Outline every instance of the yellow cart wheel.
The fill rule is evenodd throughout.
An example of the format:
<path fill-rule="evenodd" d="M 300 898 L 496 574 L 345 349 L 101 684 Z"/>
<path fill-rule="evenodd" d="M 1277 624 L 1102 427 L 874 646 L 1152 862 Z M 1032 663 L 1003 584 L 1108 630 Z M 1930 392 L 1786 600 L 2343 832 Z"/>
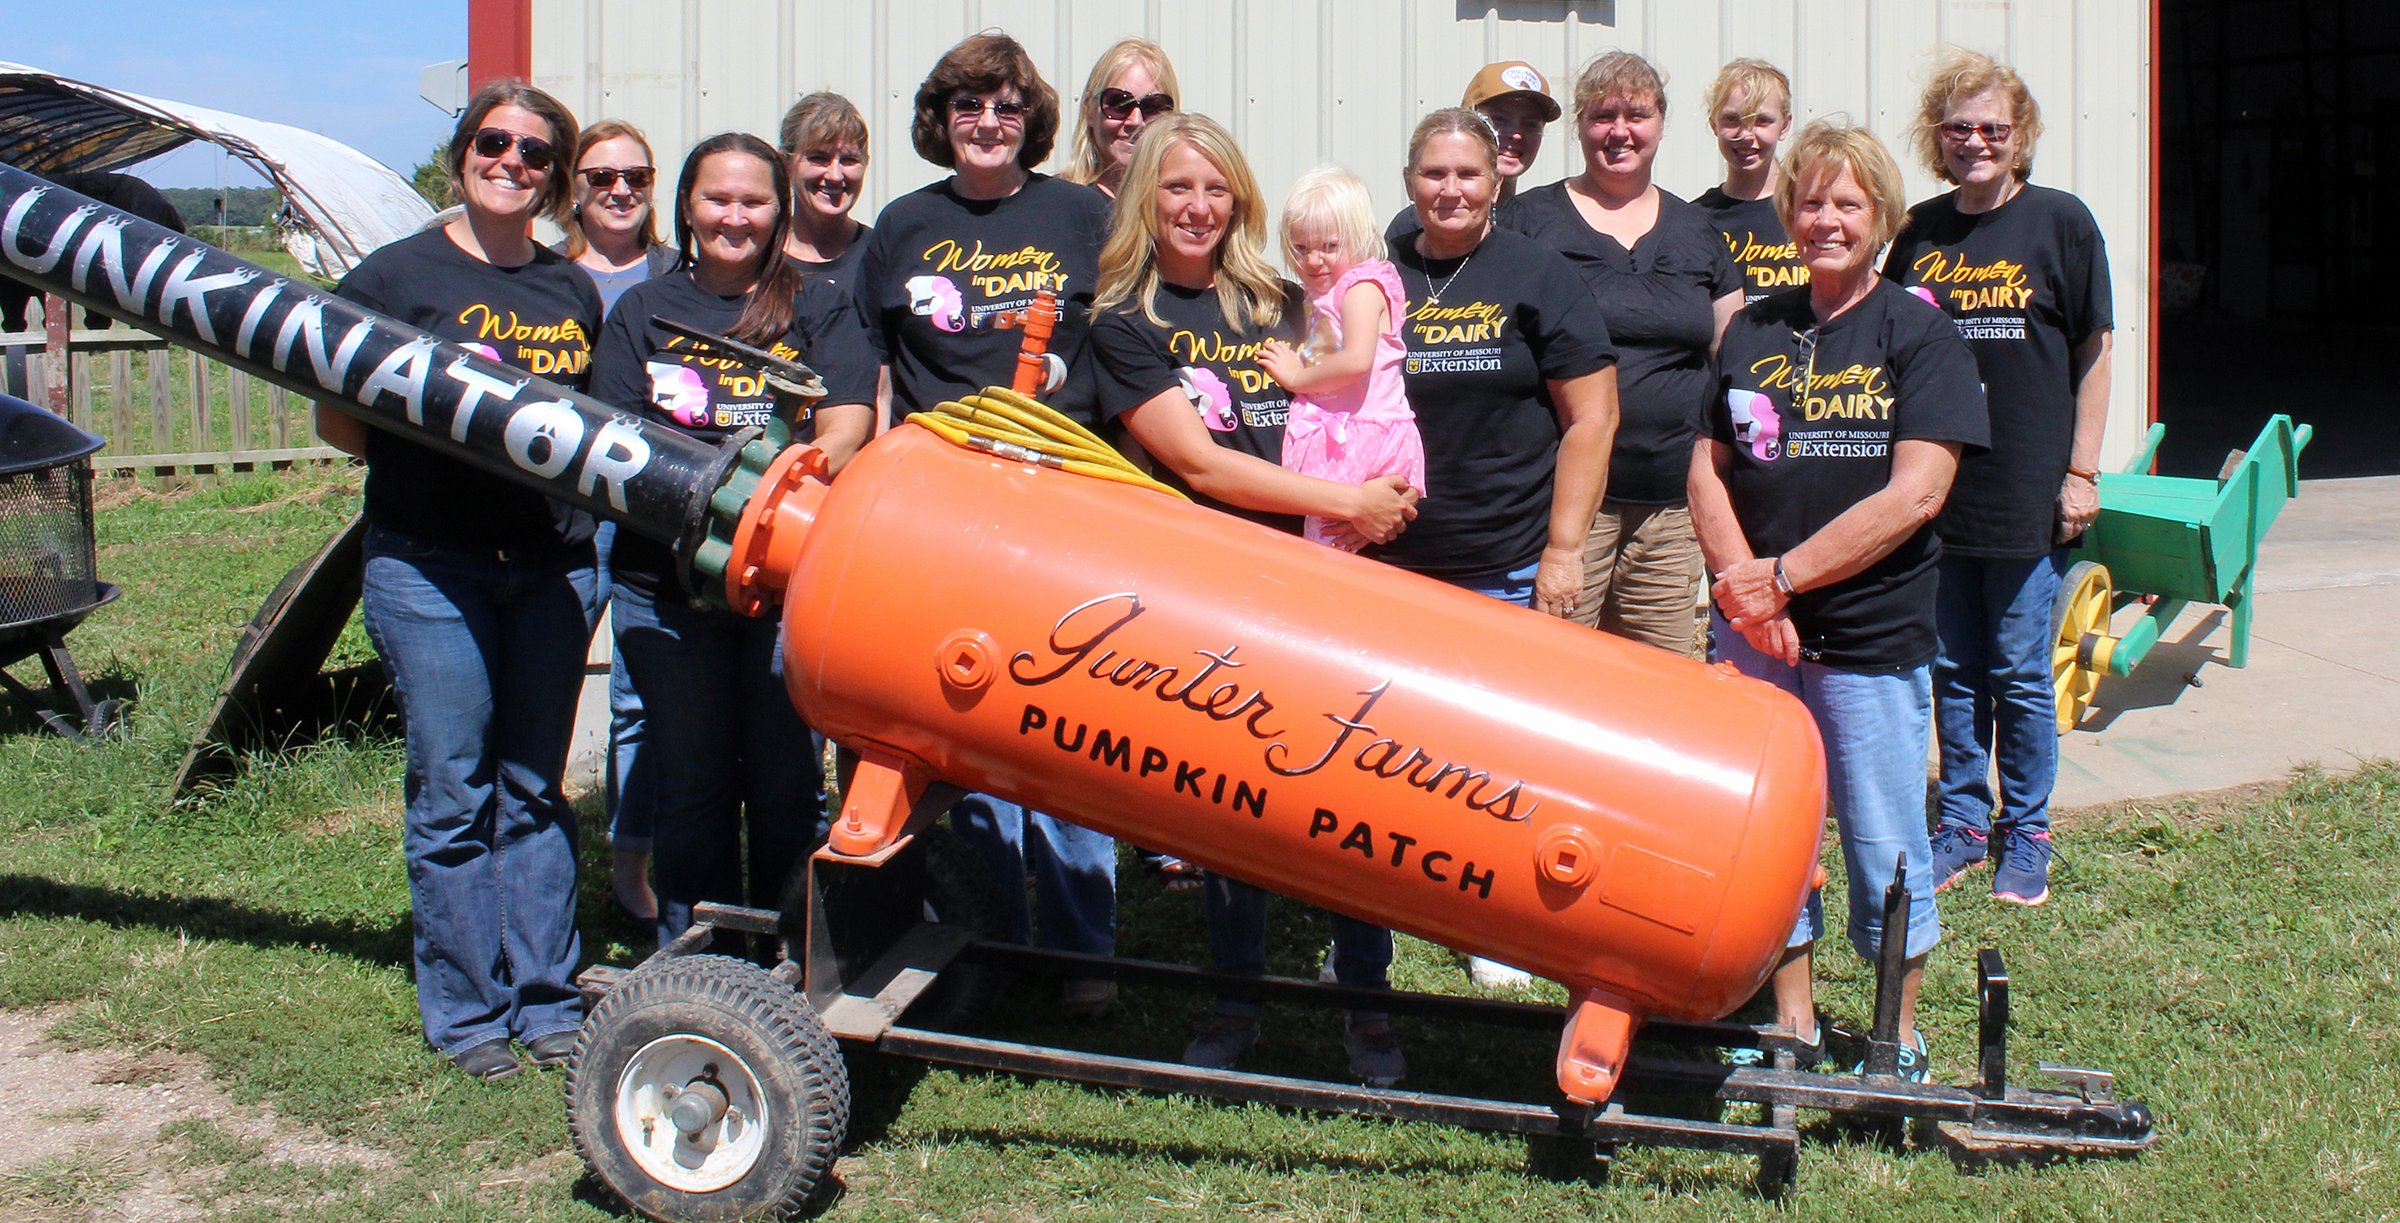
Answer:
<path fill-rule="evenodd" d="M 2058 732 L 2063 735 L 2074 728 L 2084 717 L 2101 675 L 2081 659 L 2080 646 L 2087 633 L 2107 633 L 2113 608 L 2113 593 L 2110 573 L 2104 565 L 2086 560 L 2075 564 L 2065 573 L 2054 611 L 2053 660 L 2054 692 Z"/>

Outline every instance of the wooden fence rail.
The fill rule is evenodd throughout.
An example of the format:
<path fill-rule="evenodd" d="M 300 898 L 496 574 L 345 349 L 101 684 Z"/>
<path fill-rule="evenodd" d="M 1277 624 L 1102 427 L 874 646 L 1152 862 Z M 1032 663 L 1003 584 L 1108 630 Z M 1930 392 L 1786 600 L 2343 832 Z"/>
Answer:
<path fill-rule="evenodd" d="M 104 330 L 69 329 L 67 315 L 76 308 L 53 296 L 45 298 L 43 330 L 0 334 L 0 390 L 35 402 L 108 440 L 92 460 L 95 471 L 157 476 L 248 470 L 347 459 L 342 452 L 316 443 L 308 400 L 140 330 L 120 325 Z"/>

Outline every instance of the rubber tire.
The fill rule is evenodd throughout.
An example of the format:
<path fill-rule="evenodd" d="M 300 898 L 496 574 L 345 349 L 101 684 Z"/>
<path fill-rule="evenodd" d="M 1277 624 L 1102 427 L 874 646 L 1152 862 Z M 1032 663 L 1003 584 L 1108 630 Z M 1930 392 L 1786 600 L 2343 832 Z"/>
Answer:
<path fill-rule="evenodd" d="M 835 919 L 835 953 L 845 982 L 863 973 L 915 919 L 967 926 L 981 941 L 1008 942 L 1012 935 L 999 887 L 981 856 L 949 827 L 937 823 L 920 832 L 906 849 L 877 871 L 852 875 L 860 886 L 900 887 L 915 893 L 910 913 L 873 924 L 873 929 L 845 929 L 840 918 L 843 905 L 840 891 L 829 893 L 827 904 Z M 943 970 L 934 984 L 911 1005 L 903 1017 L 908 1026 L 940 1030 L 953 1029 L 985 1011 L 1007 985 L 1007 971 L 987 964 L 956 964 Z M 787 957 L 803 951 L 808 862 L 802 861 L 787 881 L 780 905 Z"/>
<path fill-rule="evenodd" d="M 720 956 L 683 956 L 644 965 L 604 996 L 580 1029 L 566 1078 L 567 1119 L 578 1153 L 601 1181 L 636 1213 L 666 1223 L 788 1217 L 805 1208 L 829 1174 L 849 1126 L 850 1082 L 835 1041 L 804 997 L 748 962 Z M 631 1059 L 654 1039 L 680 1034 L 706 1037 L 734 1050 L 773 1107 L 772 1116 L 797 1120 L 775 1124 L 754 1168 L 742 1179 L 716 1192 L 691 1193 L 662 1184 L 636 1164 L 616 1128 L 614 1102 L 619 1081 Z"/>

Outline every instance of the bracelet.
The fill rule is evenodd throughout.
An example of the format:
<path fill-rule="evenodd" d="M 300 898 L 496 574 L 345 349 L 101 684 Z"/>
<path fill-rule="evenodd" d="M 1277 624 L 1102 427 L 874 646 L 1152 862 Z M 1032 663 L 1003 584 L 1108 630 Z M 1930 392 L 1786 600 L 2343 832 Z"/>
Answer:
<path fill-rule="evenodd" d="M 2069 466 L 2066 470 L 2066 474 L 2079 477 L 2096 486 L 2098 474 L 2097 469 L 2088 469 Z"/>
<path fill-rule="evenodd" d="M 1772 580 L 1773 587 L 1788 600 L 1798 592 L 1786 573 L 1782 559 L 1779 555 L 1775 563 Z"/>

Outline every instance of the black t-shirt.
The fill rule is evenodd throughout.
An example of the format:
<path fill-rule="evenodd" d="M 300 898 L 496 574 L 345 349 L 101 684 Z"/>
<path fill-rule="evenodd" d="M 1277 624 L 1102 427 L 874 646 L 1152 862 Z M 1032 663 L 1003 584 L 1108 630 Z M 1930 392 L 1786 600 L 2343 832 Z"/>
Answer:
<path fill-rule="evenodd" d="M 1755 556 L 1781 556 L 1890 482 L 1893 445 L 1902 439 L 1959 442 L 1970 453 L 1987 443 L 1987 419 L 1972 357 L 1951 321 L 1886 279 L 1849 310 L 1818 327 L 1805 288 L 1778 293 L 1734 315 L 1721 346 L 1719 390 L 1711 409 L 1710 436 L 1735 452 L 1726 482 L 1734 511 Z M 1934 595 L 1941 544 L 1928 524 L 1858 575 L 1798 594 L 1789 608 L 1807 658 L 1844 670 L 1886 674 L 1925 665 L 1935 654 Z M 1811 388 L 1795 411 L 1794 394 L 1804 380 Z"/>
<path fill-rule="evenodd" d="M 1279 465 L 1289 394 L 1256 362 L 1257 347 L 1268 338 L 1298 345 L 1304 336 L 1306 302 L 1299 286 L 1287 284 L 1281 317 L 1273 326 L 1241 328 L 1225 319 L 1216 289 L 1192 290 L 1161 282 L 1154 305 L 1166 328 L 1150 322 L 1136 303 L 1101 314 L 1092 325 L 1093 372 L 1100 420 L 1108 423 L 1166 391 L 1179 390 L 1190 397 L 1215 443 Z M 1192 491 L 1171 468 L 1157 466 L 1157 478 L 1193 496 L 1196 502 L 1289 533 L 1300 533 L 1300 518 L 1228 505 Z"/>
<path fill-rule="evenodd" d="M 1710 215 L 1743 275 L 1745 306 L 1784 289 L 1808 284 L 1809 272 L 1799 258 L 1796 244 L 1788 235 L 1777 212 L 1774 199 L 1740 200 L 1727 195 L 1721 187 L 1712 187 L 1692 202 Z"/>
<path fill-rule="evenodd" d="M 1693 441 L 1706 414 L 1713 386 L 1707 360 L 1714 333 L 1713 300 L 1740 288 L 1740 273 L 1707 213 L 1661 189 L 1656 223 L 1628 250 L 1615 239 L 1594 229 L 1579 213 L 1565 181 L 1522 192 L 1499 216 L 1498 223 L 1561 253 L 1575 267 L 1597 301 L 1618 354 L 1620 414 L 1608 474 L 1607 498 L 1632 504 L 1671 504 L 1684 502 Z"/>
<path fill-rule="evenodd" d="M 1391 220 L 1384 234 L 1387 246 L 1397 246 L 1423 230 L 1423 224 L 1412 204 L 1402 208 Z"/>
<path fill-rule="evenodd" d="M 1390 251 L 1408 297 L 1403 378 L 1426 452 L 1427 492 L 1416 517 L 1392 543 L 1367 548 L 1365 554 L 1445 581 L 1476 582 L 1512 572 L 1538 560 L 1547 538 L 1560 428 L 1546 382 L 1590 375 L 1617 360 L 1607 325 L 1587 288 L 1563 257 L 1514 232 L 1497 228 L 1465 259 L 1426 260 L 1408 240 Z M 1429 300 L 1434 285 L 1441 287 L 1439 304 Z"/>
<path fill-rule="evenodd" d="M 878 352 L 891 366 L 897 415 L 1013 382 L 1023 330 L 990 326 L 990 315 L 1027 308 L 1044 286 L 1056 292 L 1061 316 L 1047 347 L 1072 369 L 1084 359 L 1100 249 L 1109 229 L 1110 203 L 1098 190 L 1035 173 L 1016 194 L 996 200 L 968 200 L 956 194 L 951 179 L 935 183 L 893 201 L 879 216 L 853 288 Z M 1063 413 L 1090 423 L 1089 378 L 1072 378 L 1046 402 Z"/>
<path fill-rule="evenodd" d="M 839 255 L 828 261 L 810 261 L 786 256 L 797 266 L 810 276 L 840 287 L 846 292 L 853 292 L 870 241 L 874 232 L 873 227 L 862 225 L 849 246 Z"/>
<path fill-rule="evenodd" d="M 532 261 L 516 267 L 498 267 L 470 256 L 437 227 L 388 244 L 370 253 L 340 282 L 337 295 L 442 339 L 473 348 L 567 388 L 579 390 L 586 386 L 592 341 L 602 313 L 592 278 L 562 256 L 537 246 Z M 491 550 L 563 551 L 590 541 L 596 524 L 589 514 L 381 428 L 366 434 L 365 516 L 370 524 L 454 547 Z"/>
<path fill-rule="evenodd" d="M 591 396 L 609 406 L 640 415 L 648 427 L 666 427 L 714 443 L 743 428 L 764 425 L 773 405 L 771 394 L 756 371 L 735 361 L 698 355 L 687 340 L 654 325 L 661 318 L 723 336 L 737 325 L 747 297 L 726 297 L 703 290 L 687 268 L 628 289 L 604 324 L 593 358 Z M 794 301 L 793 325 L 770 352 L 806 363 L 819 374 L 829 392 L 819 405 L 873 403 L 878 367 L 850 297 L 830 283 L 805 280 Z M 628 531 L 619 531 L 611 555 L 612 575 L 654 587 L 675 568 L 670 547 Z M 811 419 L 794 430 L 802 441 L 815 436 Z"/>
<path fill-rule="evenodd" d="M 2071 457 L 2075 411 L 2071 350 L 2096 332 L 2113 328 L 2111 290 L 2104 241 L 2087 207 L 2072 194 L 2029 184 L 2000 208 L 1976 215 L 1959 212 L 1952 192 L 1917 205 L 1887 258 L 1885 276 L 1927 295 L 1956 321 L 1976 358 L 1991 406 L 1991 450 L 1963 465 L 1937 525 L 1947 547 L 1964 555 L 2006 558 L 2042 555 L 2054 545 L 2057 495 Z"/>

